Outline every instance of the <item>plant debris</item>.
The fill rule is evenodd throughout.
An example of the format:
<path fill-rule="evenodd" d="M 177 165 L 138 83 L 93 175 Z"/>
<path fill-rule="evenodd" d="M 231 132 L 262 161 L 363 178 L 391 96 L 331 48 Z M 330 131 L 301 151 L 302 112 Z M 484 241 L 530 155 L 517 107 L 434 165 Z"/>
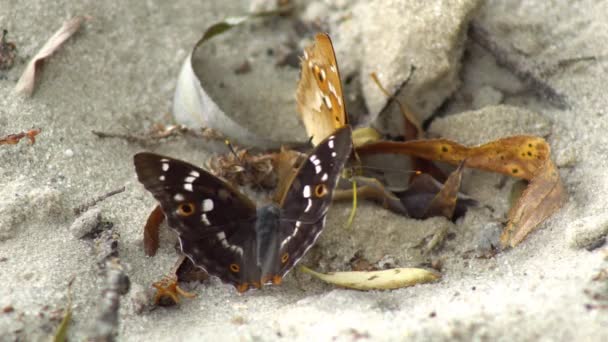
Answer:
<path fill-rule="evenodd" d="M 233 149 L 231 153 L 214 156 L 207 160 L 206 165 L 207 169 L 216 176 L 220 177 L 237 186 L 256 185 L 266 189 L 271 189 L 276 187 L 278 181 L 274 171 L 278 156 L 278 153 L 265 153 L 254 155 L 250 154 L 247 149 Z"/>
<path fill-rule="evenodd" d="M 195 129 L 191 129 L 183 125 L 173 125 L 165 126 L 161 124 L 156 124 L 151 131 L 143 134 L 121 133 L 105 132 L 93 130 L 91 132 L 99 138 L 114 138 L 126 140 L 127 142 L 140 144 L 140 145 L 145 146 L 156 143 L 166 138 L 177 136 L 190 136 L 210 140 L 225 140 L 224 135 L 210 128 Z"/>
<path fill-rule="evenodd" d="M 35 137 L 42 131 L 38 128 L 34 128 L 24 132 L 14 134 L 10 134 L 4 137 L 0 137 L 0 145 L 13 145 L 18 143 L 22 138 L 27 138 L 32 146 L 36 141 Z"/>
<path fill-rule="evenodd" d="M 126 188 L 124 186 L 118 189 L 114 190 L 113 190 L 105 194 L 99 196 L 86 202 L 79 206 L 73 209 L 75 215 L 79 215 L 88 210 L 100 202 L 108 198 L 120 193 L 124 192 Z"/>
<path fill-rule="evenodd" d="M 341 287 L 365 291 L 370 290 L 395 289 L 411 286 L 418 284 L 432 282 L 438 280 L 441 276 L 438 272 L 417 268 L 399 268 L 377 271 L 363 271 L 335 272 L 324 274 L 316 272 L 304 266 L 300 266 L 302 271 L 331 284 Z"/>
<path fill-rule="evenodd" d="M 48 58 L 62 46 L 64 42 L 77 32 L 84 21 L 92 19 L 88 16 L 77 16 L 64 22 L 61 28 L 54 33 L 33 58 L 29 62 L 15 87 L 15 91 L 26 96 L 31 96 L 34 90 L 37 74 L 44 61 Z"/>
<path fill-rule="evenodd" d="M 8 31 L 4 29 L 0 34 L 0 70 L 6 70 L 10 69 L 14 65 L 14 61 L 16 56 L 16 46 L 14 42 L 9 42 L 5 39 L 8 34 Z"/>
<path fill-rule="evenodd" d="M 182 269 L 189 266 L 183 264 L 190 262 L 188 258 L 183 255 L 181 255 L 176 262 L 169 275 L 165 276 L 161 280 L 154 283 L 151 285 L 157 290 L 153 300 L 154 305 L 165 306 L 173 306 L 179 304 L 181 300 L 181 297 L 190 298 L 196 297 L 196 294 L 185 291 L 179 286 L 178 282 L 180 281 L 178 273 Z"/>
<path fill-rule="evenodd" d="M 148 256 L 154 256 L 159 248 L 160 238 L 160 226 L 165 219 L 164 213 L 160 205 L 156 205 L 152 211 L 149 215 L 144 228 L 144 232 L 143 241 L 145 254 Z"/>
<path fill-rule="evenodd" d="M 562 183 L 556 168 L 550 157 L 550 148 L 547 142 L 540 137 L 520 135 L 508 137 L 470 148 L 445 139 L 418 140 L 402 142 L 382 141 L 362 146 L 356 150 L 360 155 L 373 154 L 400 154 L 411 155 L 426 159 L 446 162 L 455 165 L 460 163 L 466 159 L 465 166 L 499 173 L 531 181 L 528 186 L 509 214 L 509 222 L 503 233 L 501 240 L 503 247 L 514 247 L 541 223 L 559 209 L 565 201 L 565 195 Z"/>
<path fill-rule="evenodd" d="M 72 318 L 72 304 L 71 289 L 75 278 L 72 278 L 69 282 L 67 288 L 67 302 L 63 317 L 57 329 L 53 338 L 53 342 L 62 342 L 67 341 L 67 334 Z"/>

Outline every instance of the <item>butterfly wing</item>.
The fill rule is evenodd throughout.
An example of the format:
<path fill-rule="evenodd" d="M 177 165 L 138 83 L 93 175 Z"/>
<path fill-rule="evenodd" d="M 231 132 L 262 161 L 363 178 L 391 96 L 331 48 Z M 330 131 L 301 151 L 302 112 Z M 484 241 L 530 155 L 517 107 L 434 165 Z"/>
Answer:
<path fill-rule="evenodd" d="M 262 272 L 266 278 L 271 278 L 277 275 L 281 277 L 289 271 L 314 243 L 324 227 L 325 217 L 332 201 L 332 196 L 343 168 L 351 153 L 352 145 L 351 130 L 348 125 L 339 129 L 333 134 L 320 143 L 310 154 L 300 167 L 294 177 L 280 208 L 278 229 L 274 237 L 279 250 L 274 260 L 266 260 L 262 264 Z"/>
<path fill-rule="evenodd" d="M 209 273 L 239 288 L 260 280 L 260 270 L 256 262 L 256 238 L 255 229 L 256 211 L 255 204 L 225 182 L 203 170 L 186 162 L 151 153 L 139 153 L 134 156 L 134 162 L 138 179 L 154 196 L 159 202 L 168 220 L 169 226 L 177 232 L 182 250 L 192 261 L 196 265 L 204 269 Z"/>
<path fill-rule="evenodd" d="M 298 109 L 307 132 L 312 139 L 313 146 L 317 145 L 336 130 L 348 123 L 343 98 L 343 94 L 337 62 L 331 40 L 327 34 L 317 34 L 313 45 L 305 49 L 301 64 L 301 75 L 296 94 Z"/>

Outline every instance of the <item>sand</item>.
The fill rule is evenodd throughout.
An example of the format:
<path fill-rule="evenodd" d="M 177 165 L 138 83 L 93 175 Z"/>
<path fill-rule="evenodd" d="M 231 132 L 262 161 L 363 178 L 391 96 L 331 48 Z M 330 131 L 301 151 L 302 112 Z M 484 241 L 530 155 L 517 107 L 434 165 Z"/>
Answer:
<path fill-rule="evenodd" d="M 440 217 L 422 221 L 401 217 L 370 203 L 362 203 L 351 231 L 342 226 L 351 211 L 348 203 L 333 204 L 323 236 L 302 263 L 324 271 L 345 269 L 357 251 L 373 262 L 384 259 L 400 266 L 423 266 L 438 259 L 443 265 L 441 282 L 390 291 L 360 292 L 335 288 L 293 270 L 281 286 L 241 294 L 215 279 L 188 287 L 199 296 L 176 307 L 137 312 L 138 296 L 168 272 L 177 257 L 172 234 L 165 230 L 158 255 L 150 259 L 143 254 L 142 227 L 155 201 L 136 180 L 131 157 L 144 149 L 201 164 L 222 144 L 189 137 L 176 137 L 148 145 L 95 137 L 91 130 L 137 134 L 149 131 L 154 123 L 173 124 L 170 110 L 178 73 L 191 48 L 208 25 L 227 16 L 244 14 L 251 4 L 244 1 L 121 2 L 117 1 L 0 1 L 0 24 L 19 48 L 14 68 L 0 72 L 0 136 L 41 127 L 36 144 L 0 145 L 0 340 L 49 340 L 67 303 L 67 282 L 73 277 L 73 318 L 68 338 L 79 341 L 91 335 L 104 285 L 90 241 L 78 238 L 73 209 L 93 198 L 124 186 L 125 191 L 98 204 L 88 220 L 110 222 L 119 234 L 119 259 L 132 283 L 131 292 L 122 298 L 117 340 L 313 340 L 548 340 L 608 340 L 608 314 L 589 293 L 608 295 L 605 282 L 591 280 L 607 263 L 605 246 L 598 247 L 608 231 L 606 211 L 608 105 L 605 92 L 608 46 L 608 5 L 604 1 L 555 2 L 519 1 L 443 1 L 425 7 L 421 1 L 385 1 L 370 5 L 363 1 L 316 1 L 308 5 L 301 3 L 296 15 L 308 20 L 320 17 L 334 39 L 343 77 L 352 80 L 345 87 L 347 100 L 363 120 L 380 117 L 379 127 L 391 122 L 391 114 L 378 114 L 385 100 L 369 83 L 367 72 L 376 70 L 387 88 L 396 90 L 414 63 L 420 70 L 401 96 L 426 100 L 415 104 L 421 118 L 431 118 L 429 133 L 473 145 L 511 134 L 538 134 L 548 141 L 569 197 L 564 207 L 517 247 L 489 258 L 475 258 L 505 222 L 510 191 L 516 180 L 475 170 L 466 170 L 462 191 L 494 209 L 474 208 L 454 224 Z M 268 73 L 257 88 L 253 76 L 238 89 L 227 88 L 228 109 L 258 108 L 262 94 L 269 108 L 232 114 L 256 133 L 278 139 L 306 140 L 297 122 L 294 98 L 298 69 L 286 67 L 271 81 L 276 56 L 266 54 L 267 46 L 277 42 L 277 52 L 297 36 L 296 48 L 306 43 L 305 37 L 276 27 L 292 27 L 292 17 L 251 24 L 238 32 L 238 45 L 224 46 L 226 58 L 211 79 L 220 82 L 225 69 L 227 86 L 239 81 L 232 71 L 249 57 L 256 74 Z M 465 34 L 468 19 L 486 28 L 496 41 L 567 98 L 569 108 L 560 108 L 536 95 Z M 26 100 L 12 91 L 27 62 L 66 18 L 84 14 L 94 17 L 45 65 L 34 95 Z M 438 251 L 422 255 L 418 243 L 439 229 L 447 229 L 451 236 Z M 594 58 L 565 64 L 561 61 L 580 57 Z M 367 112 L 362 101 L 373 104 Z"/>

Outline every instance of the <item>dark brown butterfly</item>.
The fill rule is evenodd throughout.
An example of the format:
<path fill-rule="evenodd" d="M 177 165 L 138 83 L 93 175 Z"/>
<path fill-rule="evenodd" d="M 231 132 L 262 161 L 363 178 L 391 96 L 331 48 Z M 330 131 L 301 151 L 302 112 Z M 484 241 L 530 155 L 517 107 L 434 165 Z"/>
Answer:
<path fill-rule="evenodd" d="M 319 143 L 302 164 L 295 174 L 281 203 L 267 205 L 259 208 L 249 199 L 224 181 L 197 167 L 186 162 L 150 153 L 135 154 L 134 161 L 138 179 L 154 196 L 160 203 L 170 226 L 178 235 L 182 251 L 195 265 L 233 285 L 241 292 L 267 284 L 280 284 L 284 275 L 298 262 L 315 242 L 324 227 L 326 216 L 338 178 L 352 150 L 351 126 L 344 126 Z"/>

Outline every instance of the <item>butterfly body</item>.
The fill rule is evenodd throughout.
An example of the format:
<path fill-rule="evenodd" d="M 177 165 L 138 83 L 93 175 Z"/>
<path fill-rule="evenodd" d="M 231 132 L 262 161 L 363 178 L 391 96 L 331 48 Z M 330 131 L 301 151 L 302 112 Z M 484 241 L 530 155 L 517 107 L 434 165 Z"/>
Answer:
<path fill-rule="evenodd" d="M 255 204 L 227 183 L 203 170 L 186 162 L 150 153 L 138 153 L 134 158 L 136 172 L 140 181 L 160 203 L 169 225 L 177 233 L 182 251 L 196 265 L 225 282 L 233 285 L 241 292 L 267 284 L 280 284 L 283 277 L 304 255 L 315 242 L 324 227 L 325 219 L 339 175 L 351 152 L 352 144 L 350 126 L 345 126 L 321 142 L 311 153 L 297 171 L 281 203 L 267 205 L 256 209 Z"/>

